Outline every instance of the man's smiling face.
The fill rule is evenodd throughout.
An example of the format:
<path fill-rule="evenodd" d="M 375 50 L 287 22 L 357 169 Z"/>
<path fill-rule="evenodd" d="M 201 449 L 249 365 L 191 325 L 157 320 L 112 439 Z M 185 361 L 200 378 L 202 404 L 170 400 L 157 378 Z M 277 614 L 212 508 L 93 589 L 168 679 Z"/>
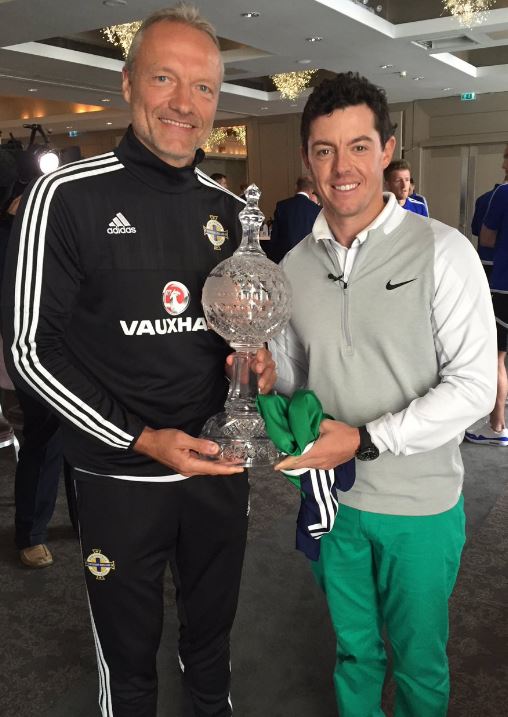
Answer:
<path fill-rule="evenodd" d="M 383 169 L 391 162 L 395 141 L 392 136 L 383 148 L 378 131 L 375 127 L 373 112 L 365 103 L 334 110 L 331 114 L 319 116 L 312 121 L 304 160 L 315 181 L 315 188 L 321 199 L 327 220 L 331 226 L 346 221 L 357 233 L 370 224 L 383 208 Z"/>
<path fill-rule="evenodd" d="M 219 50 L 207 34 L 183 23 L 162 21 L 147 28 L 143 37 L 131 72 L 124 70 L 122 87 L 125 100 L 131 105 L 133 131 L 139 140 L 163 161 L 177 167 L 187 166 L 192 163 L 196 149 L 204 143 L 210 133 L 215 115 L 221 83 L 222 70 Z"/>

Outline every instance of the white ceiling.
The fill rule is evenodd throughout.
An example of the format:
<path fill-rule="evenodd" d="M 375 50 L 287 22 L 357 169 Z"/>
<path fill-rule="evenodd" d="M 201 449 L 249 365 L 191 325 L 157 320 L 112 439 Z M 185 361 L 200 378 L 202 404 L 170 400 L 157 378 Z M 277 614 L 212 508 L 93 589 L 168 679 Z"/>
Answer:
<path fill-rule="evenodd" d="M 233 50 L 223 53 L 230 81 L 311 67 L 333 71 L 356 70 L 386 89 L 390 103 L 455 95 L 465 91 L 500 92 L 508 90 L 508 64 L 477 68 L 455 58 L 451 53 L 464 47 L 479 48 L 506 46 L 508 42 L 508 8 L 496 9 L 488 13 L 486 24 L 465 31 L 454 18 L 444 17 L 395 25 L 350 0 L 196 0 L 196 4 L 215 26 L 220 36 L 250 47 L 246 50 Z M 9 112 L 7 96 L 15 96 L 107 106 L 106 112 L 77 115 L 50 115 L 38 120 L 58 134 L 72 122 L 74 128 L 105 129 L 126 127 L 128 114 L 120 93 L 120 61 L 39 44 L 46 38 L 68 35 L 143 18 L 163 5 L 160 0 L 130 0 L 116 7 L 108 7 L 100 0 L 0 0 L 0 129 L 22 135 L 21 125 L 28 120 Z M 245 116 L 300 112 L 306 96 L 294 103 L 282 100 L 277 92 L 262 92 L 229 84 L 226 80 L 221 91 L 218 117 L 240 119 Z M 261 14 L 256 19 L 244 19 L 240 13 L 254 10 Z M 430 50 L 416 46 L 412 41 L 429 41 L 435 44 Z M 321 36 L 322 42 L 308 43 L 306 37 Z M 231 67 L 240 72 L 231 75 Z M 300 60 L 311 60 L 305 66 Z M 30 95 L 29 89 L 38 90 Z"/>

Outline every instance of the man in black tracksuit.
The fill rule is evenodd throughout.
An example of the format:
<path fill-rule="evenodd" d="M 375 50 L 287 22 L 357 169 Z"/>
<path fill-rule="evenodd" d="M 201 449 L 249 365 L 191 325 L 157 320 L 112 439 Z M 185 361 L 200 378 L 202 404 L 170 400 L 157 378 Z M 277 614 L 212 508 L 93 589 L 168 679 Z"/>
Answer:
<path fill-rule="evenodd" d="M 116 151 L 72 164 L 36 181 L 24 200 L 10 243 L 4 295 L 5 345 L 14 347 L 8 363 L 15 382 L 43 399 L 62 419 L 66 459 L 74 468 L 83 556 L 100 676 L 100 704 L 103 717 L 155 717 L 157 694 L 156 657 L 162 626 L 162 583 L 166 562 L 171 561 L 180 621 L 179 657 L 193 717 L 231 715 L 229 636 L 236 607 L 247 529 L 248 485 L 246 474 L 238 466 L 199 459 L 197 453 L 213 455 L 218 446 L 196 437 L 208 417 L 222 409 L 227 391 L 225 371 L 230 348 L 206 327 L 201 306 L 201 289 L 210 270 L 234 251 L 238 242 L 239 200 L 204 175 L 196 166 L 204 154 L 198 148 L 208 136 L 216 109 L 223 67 L 213 30 L 192 9 L 163 10 L 148 18 L 133 44 L 124 71 L 123 92 L 132 109 L 132 125 Z M 269 391 L 276 377 L 269 352 L 262 350 L 254 363 L 261 391 Z"/>

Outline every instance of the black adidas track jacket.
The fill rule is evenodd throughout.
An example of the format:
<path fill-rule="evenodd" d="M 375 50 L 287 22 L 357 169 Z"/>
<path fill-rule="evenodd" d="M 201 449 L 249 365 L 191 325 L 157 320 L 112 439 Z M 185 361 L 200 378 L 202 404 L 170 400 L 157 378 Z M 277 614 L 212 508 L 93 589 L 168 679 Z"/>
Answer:
<path fill-rule="evenodd" d="M 45 401 L 63 420 L 66 460 L 77 469 L 102 475 L 137 479 L 170 476 L 168 469 L 131 449 L 145 425 L 153 428 L 176 427 L 196 436 L 209 416 L 222 409 L 227 391 L 223 365 L 230 348 L 206 326 L 201 305 L 202 286 L 212 267 L 232 254 L 239 242 L 241 201 L 207 177 L 196 165 L 204 155 L 199 149 L 192 167 L 177 169 L 166 164 L 144 147 L 130 128 L 116 151 L 65 166 L 37 180 L 26 194 L 9 243 L 3 298 L 3 333 L 7 367 L 16 384 Z"/>

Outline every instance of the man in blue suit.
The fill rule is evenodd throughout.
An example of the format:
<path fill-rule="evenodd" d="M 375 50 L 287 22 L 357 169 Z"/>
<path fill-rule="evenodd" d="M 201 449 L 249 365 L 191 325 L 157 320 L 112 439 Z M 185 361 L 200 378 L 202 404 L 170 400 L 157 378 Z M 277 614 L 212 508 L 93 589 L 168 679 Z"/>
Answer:
<path fill-rule="evenodd" d="M 287 252 L 311 232 L 315 220 L 320 211 L 320 207 L 317 203 L 312 179 L 307 176 L 302 176 L 297 179 L 296 186 L 296 194 L 292 197 L 278 202 L 275 211 L 270 240 L 262 244 L 268 258 L 277 263 L 280 262 Z"/>

